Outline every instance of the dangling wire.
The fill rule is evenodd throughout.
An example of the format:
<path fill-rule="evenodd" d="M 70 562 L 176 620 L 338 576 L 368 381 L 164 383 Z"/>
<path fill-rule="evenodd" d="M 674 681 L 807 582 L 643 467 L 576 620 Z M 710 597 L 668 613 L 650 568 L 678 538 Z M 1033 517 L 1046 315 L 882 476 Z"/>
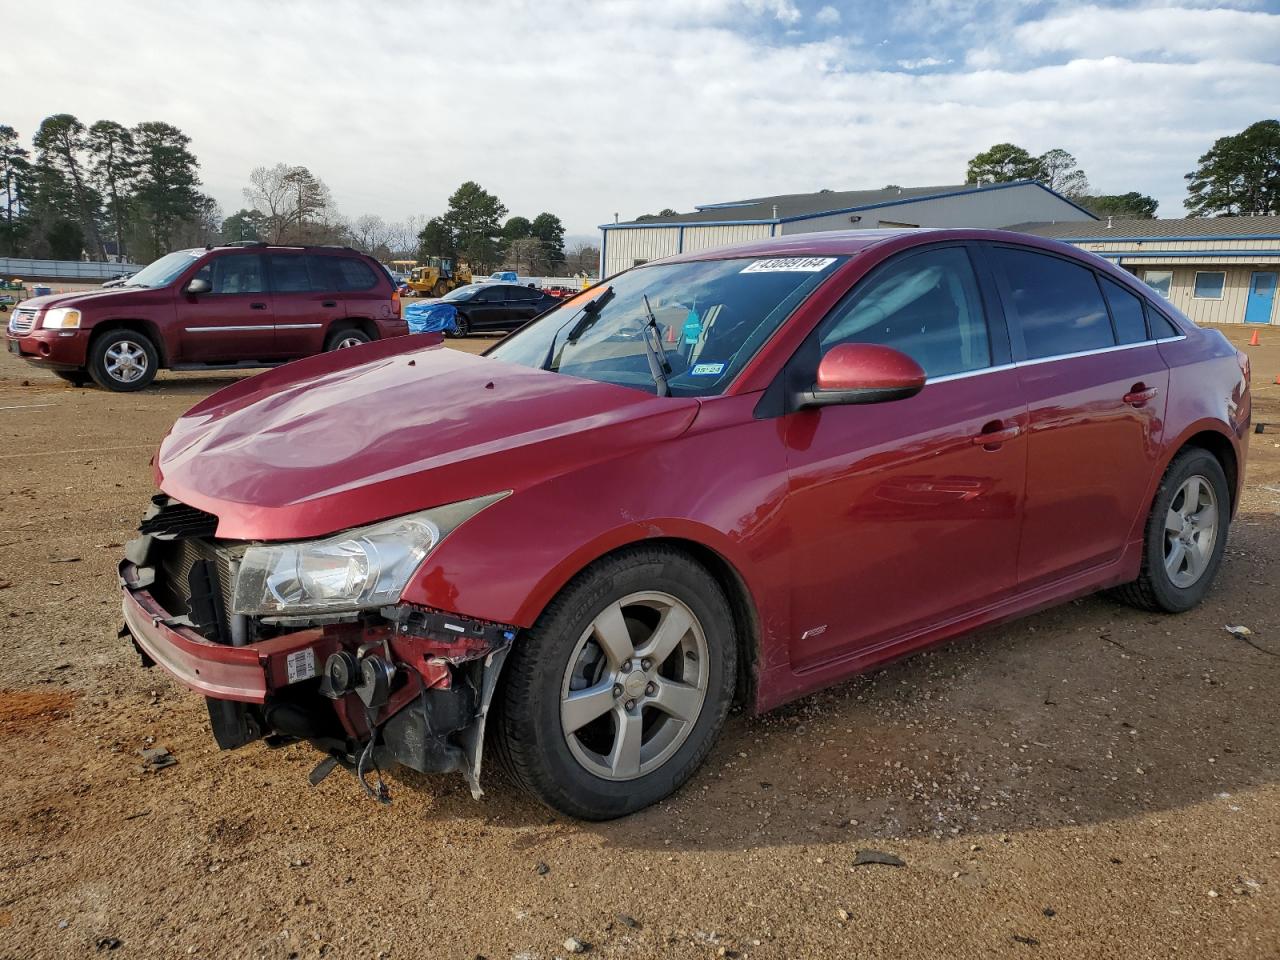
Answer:
<path fill-rule="evenodd" d="M 365 713 L 367 724 L 369 728 L 369 738 L 363 750 L 357 763 L 356 774 L 361 785 L 367 795 L 384 805 L 389 805 L 391 801 L 390 793 L 382 778 L 380 769 L 374 757 L 374 749 L 379 728 L 374 724 L 372 713 L 369 707 L 365 704 Z M 371 762 L 377 779 L 376 791 L 366 780 L 366 767 Z"/>

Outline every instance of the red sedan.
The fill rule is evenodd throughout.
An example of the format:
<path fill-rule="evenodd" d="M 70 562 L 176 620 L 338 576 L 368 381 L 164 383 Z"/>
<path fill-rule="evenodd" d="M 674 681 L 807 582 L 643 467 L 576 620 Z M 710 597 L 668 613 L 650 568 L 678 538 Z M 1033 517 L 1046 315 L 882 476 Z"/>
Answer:
<path fill-rule="evenodd" d="M 160 493 L 121 567 L 125 621 L 142 656 L 208 698 L 214 737 L 227 749 L 261 738 L 309 740 L 327 754 L 311 779 L 345 765 L 375 797 L 388 796 L 379 771 L 396 762 L 427 772 L 463 771 L 477 793 L 485 735 L 522 785 L 551 807 L 581 818 L 610 818 L 640 809 L 681 787 L 709 752 L 735 699 L 759 712 L 960 633 L 1106 588 L 1151 611 L 1184 612 L 1211 589 L 1241 489 L 1250 417 L 1247 360 L 1218 333 L 1202 330 L 1127 273 L 1074 247 L 1010 233 L 969 230 L 863 231 L 785 237 L 648 263 L 577 295 L 477 358 L 409 337 L 297 362 L 214 393 L 176 423 L 154 461 Z"/>

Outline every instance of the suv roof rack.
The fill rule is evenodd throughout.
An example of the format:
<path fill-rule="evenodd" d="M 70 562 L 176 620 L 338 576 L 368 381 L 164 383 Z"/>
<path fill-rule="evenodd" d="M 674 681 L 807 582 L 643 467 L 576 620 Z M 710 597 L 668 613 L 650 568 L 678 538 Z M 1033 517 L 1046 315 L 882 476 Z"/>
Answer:
<path fill-rule="evenodd" d="M 268 245 L 266 241 L 256 240 L 243 240 L 239 241 L 227 242 L 220 245 L 226 247 L 255 247 Z"/>

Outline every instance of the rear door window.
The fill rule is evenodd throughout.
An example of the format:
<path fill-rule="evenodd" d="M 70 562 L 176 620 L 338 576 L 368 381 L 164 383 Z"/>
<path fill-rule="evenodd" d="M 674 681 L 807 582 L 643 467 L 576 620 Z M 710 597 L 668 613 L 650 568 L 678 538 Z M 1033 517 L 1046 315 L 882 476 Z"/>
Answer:
<path fill-rule="evenodd" d="M 293 254 L 269 254 L 268 259 L 273 293 L 308 292 L 311 287 L 305 256 Z"/>
<path fill-rule="evenodd" d="M 930 378 L 982 369 L 991 366 L 990 338 L 978 285 L 967 251 L 959 246 L 930 250 L 893 261 L 856 290 L 851 300 L 824 320 L 819 335 L 822 353 L 841 343 L 869 343 L 891 347 L 907 354 L 919 363 Z"/>
<path fill-rule="evenodd" d="M 1117 345 L 1106 306 L 1094 272 L 1090 269 L 1055 256 L 1010 247 L 995 247 L 991 252 L 1006 281 L 1011 310 L 1021 331 L 1028 359 L 1039 359 L 1094 350 Z"/>
<path fill-rule="evenodd" d="M 1103 277 L 1101 281 L 1111 313 L 1119 343 L 1124 344 L 1138 343 L 1148 339 L 1142 302 L 1138 297 L 1110 279 Z"/>
<path fill-rule="evenodd" d="M 377 285 L 377 278 L 373 271 L 361 260 L 349 257 L 335 258 L 342 291 L 366 291 L 374 289 Z"/>
<path fill-rule="evenodd" d="M 307 255 L 305 259 L 310 280 L 310 289 L 315 292 L 335 292 L 342 289 L 341 280 L 334 266 L 339 262 L 337 258 L 317 255 Z"/>

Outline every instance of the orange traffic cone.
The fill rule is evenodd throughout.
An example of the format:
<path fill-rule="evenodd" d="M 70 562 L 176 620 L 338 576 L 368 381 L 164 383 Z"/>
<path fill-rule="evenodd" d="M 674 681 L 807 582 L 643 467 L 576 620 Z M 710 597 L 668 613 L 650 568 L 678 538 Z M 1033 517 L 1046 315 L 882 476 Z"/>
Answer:
<path fill-rule="evenodd" d="M 1257 332 L 1256 328 L 1253 332 L 1248 344 L 1248 345 L 1252 346 L 1256 346 L 1260 345 L 1258 330 Z"/>

